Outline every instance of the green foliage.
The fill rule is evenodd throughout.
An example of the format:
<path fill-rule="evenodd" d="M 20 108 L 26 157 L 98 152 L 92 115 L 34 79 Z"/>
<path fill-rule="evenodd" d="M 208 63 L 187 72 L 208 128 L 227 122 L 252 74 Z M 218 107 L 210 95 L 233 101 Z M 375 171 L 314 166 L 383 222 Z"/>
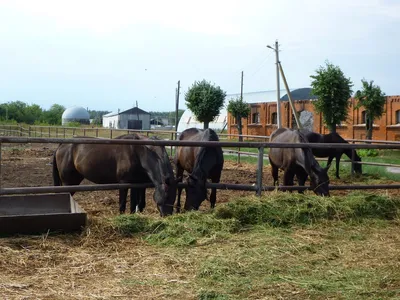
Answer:
<path fill-rule="evenodd" d="M 129 235 L 141 232 L 146 233 L 145 240 L 153 244 L 168 246 L 186 246 L 193 245 L 210 240 L 223 239 L 227 234 L 235 232 L 239 229 L 239 225 L 238 221 L 232 219 L 228 220 L 216 219 L 212 214 L 206 213 L 202 214 L 192 212 L 188 213 L 174 215 L 170 217 L 162 219 L 153 219 L 138 215 L 122 215 L 114 219 L 114 223 L 119 232 Z"/>
<path fill-rule="evenodd" d="M 93 124 L 96 125 L 102 125 L 102 119 L 103 115 L 110 113 L 110 111 L 102 111 L 92 110 L 88 110 L 90 117 L 90 119 L 93 119 Z"/>
<path fill-rule="evenodd" d="M 224 91 L 218 86 L 213 85 L 205 80 L 200 81 L 196 81 L 189 89 L 185 95 L 185 99 L 187 107 L 192 111 L 198 121 L 204 122 L 204 128 L 208 128 L 208 124 L 212 121 L 219 115 L 220 111 L 224 104 L 224 100 L 226 96 L 226 92 Z"/>
<path fill-rule="evenodd" d="M 339 124 L 347 119 L 349 105 L 349 101 L 348 101 L 352 94 L 352 82 L 350 78 L 346 78 L 340 68 L 326 61 L 326 67 L 320 66 L 315 75 L 309 76 L 314 80 L 311 82 L 312 90 L 312 94 L 316 95 L 319 98 L 313 102 L 316 112 L 323 114 L 324 122 L 331 131 L 336 131 L 336 124 Z"/>
<path fill-rule="evenodd" d="M 231 234 L 247 229 L 251 226 L 266 225 L 276 227 L 287 227 L 312 224 L 321 220 L 334 220 L 349 221 L 360 220 L 364 218 L 387 219 L 393 219 L 399 216 L 400 208 L 400 199 L 367 193 L 353 193 L 346 197 L 321 197 L 309 194 L 302 195 L 297 193 L 273 193 L 265 197 L 250 197 L 240 198 L 219 206 L 213 211 L 205 213 L 193 212 L 174 215 L 167 218 L 157 219 L 135 214 L 118 216 L 114 220 L 114 225 L 118 231 L 125 235 L 142 233 L 145 240 L 152 244 L 167 246 L 186 246 L 202 244 L 225 239 Z"/>
<path fill-rule="evenodd" d="M 238 129 L 238 131 L 239 135 L 242 135 L 242 118 L 246 118 L 250 113 L 251 109 L 249 105 L 245 102 L 243 100 L 240 96 L 236 99 L 231 99 L 228 104 L 227 109 L 227 110 L 232 116 L 236 118 Z M 243 136 L 239 136 L 239 142 L 243 140 Z"/>
<path fill-rule="evenodd" d="M 362 90 L 358 90 L 355 95 L 355 97 L 358 101 L 357 105 L 356 105 L 355 109 L 362 107 L 364 107 L 366 111 L 366 121 L 367 139 L 372 139 L 373 123 L 374 119 L 381 117 L 384 111 L 384 106 L 386 101 L 385 95 L 381 90 L 379 86 L 373 84 L 374 80 L 369 82 L 364 79 L 362 81 Z"/>
<path fill-rule="evenodd" d="M 65 110 L 65 107 L 61 105 L 57 104 L 53 104 L 49 110 L 44 112 L 44 119 L 48 124 L 55 125 L 61 125 L 61 121 L 62 115 Z"/>
<path fill-rule="evenodd" d="M 237 99 L 231 99 L 228 104 L 227 109 L 228 112 L 233 116 L 238 119 L 241 118 L 246 118 L 250 113 L 250 106 L 245 102 L 244 102 L 242 98 L 238 97 Z"/>
<path fill-rule="evenodd" d="M 359 149 L 358 151 L 357 149 L 357 154 L 361 157 L 374 157 L 378 156 L 379 153 L 378 150 L 374 149 Z"/>

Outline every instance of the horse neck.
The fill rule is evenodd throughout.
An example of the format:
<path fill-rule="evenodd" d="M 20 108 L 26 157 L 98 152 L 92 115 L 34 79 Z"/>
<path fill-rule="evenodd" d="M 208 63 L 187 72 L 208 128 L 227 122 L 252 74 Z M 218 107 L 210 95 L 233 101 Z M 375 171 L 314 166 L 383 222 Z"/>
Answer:
<path fill-rule="evenodd" d="M 166 153 L 165 149 L 161 149 L 162 153 L 160 157 L 155 150 L 145 147 L 147 154 L 139 154 L 139 159 L 142 166 L 148 176 L 155 186 L 162 184 L 164 182 L 165 178 L 170 177 L 173 172 L 172 167 L 169 162 L 169 158 L 167 153 Z M 149 158 L 156 161 L 156 166 L 148 162 Z"/>
<path fill-rule="evenodd" d="M 199 178 L 206 178 L 209 170 L 208 171 L 207 165 L 205 162 L 206 155 L 207 151 L 207 148 L 205 147 L 201 147 L 197 155 L 192 173 L 192 175 L 193 175 Z"/>

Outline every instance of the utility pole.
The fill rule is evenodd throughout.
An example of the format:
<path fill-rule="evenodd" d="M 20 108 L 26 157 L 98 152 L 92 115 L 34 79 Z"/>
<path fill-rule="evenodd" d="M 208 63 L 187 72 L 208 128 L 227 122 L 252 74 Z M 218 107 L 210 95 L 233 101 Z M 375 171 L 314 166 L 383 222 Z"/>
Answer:
<path fill-rule="evenodd" d="M 283 69 L 281 64 L 279 61 L 279 66 L 280 70 L 284 83 L 287 93 L 289 101 L 296 124 L 298 129 L 302 129 L 302 126 L 299 120 L 299 117 L 294 105 L 291 95 L 291 94 Z"/>
<path fill-rule="evenodd" d="M 178 87 L 176 89 L 176 100 L 175 117 L 175 130 L 176 134 L 175 135 L 175 139 L 177 139 L 178 122 L 179 102 L 180 86 L 180 79 L 178 82 Z"/>
<path fill-rule="evenodd" d="M 243 70 L 241 73 L 241 91 L 240 96 L 241 94 L 240 98 L 242 102 L 243 100 Z"/>
<path fill-rule="evenodd" d="M 279 64 L 279 45 L 277 39 L 275 43 L 275 48 L 268 45 L 267 47 L 275 51 L 276 57 L 276 71 L 277 89 L 277 124 L 278 128 L 281 128 L 281 119 L 280 100 L 280 89 Z"/>

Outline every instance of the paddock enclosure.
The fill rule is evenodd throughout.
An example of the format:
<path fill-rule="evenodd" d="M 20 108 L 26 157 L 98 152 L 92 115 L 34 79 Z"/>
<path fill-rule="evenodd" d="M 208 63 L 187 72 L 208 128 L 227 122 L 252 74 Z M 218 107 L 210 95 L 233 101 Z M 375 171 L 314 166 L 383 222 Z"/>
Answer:
<path fill-rule="evenodd" d="M 199 266 L 191 258 L 203 255 L 205 260 L 211 259 L 217 251 L 212 243 L 192 248 L 175 248 L 153 247 L 140 238 L 124 237 L 117 234 L 108 226 L 103 226 L 104 221 L 116 216 L 118 211 L 118 190 L 79 192 L 73 197 L 88 214 L 89 222 L 88 228 L 80 235 L 59 235 L 45 234 L 37 236 L 20 236 L 0 238 L 0 298 L 19 299 L 204 299 L 219 299 L 210 297 L 200 297 L 201 291 L 193 290 L 192 283 L 212 271 L 204 266 L 204 273 L 198 274 Z M 58 144 L 52 143 L 1 143 L 1 188 L 52 186 L 52 155 Z M 368 244 L 365 256 L 376 255 L 372 260 L 377 265 L 386 259 L 392 259 L 399 254 L 396 245 L 400 240 L 398 225 L 390 224 L 387 232 L 374 231 L 365 233 Z M 257 186 L 257 164 L 225 160 L 221 183 Z M 294 287 L 292 283 L 287 282 L 276 286 L 275 294 L 248 294 L 248 299 L 259 299 L 260 295 L 267 299 L 303 299 L 308 297 L 301 288 Z M 216 207 L 235 198 L 256 195 L 256 188 L 250 191 L 218 189 Z M 325 238 L 323 233 L 306 228 L 295 230 L 293 236 L 303 243 L 317 244 Z M 153 189 L 149 188 L 146 192 L 147 204 L 143 215 L 158 217 L 158 212 L 152 199 Z M 341 186 L 362 184 L 357 177 L 338 180 L 331 175 L 331 185 Z M 272 185 L 270 165 L 263 165 L 262 185 Z M 400 197 L 400 189 L 383 189 L 381 192 Z M 348 190 L 331 190 L 331 196 L 346 195 Z M 199 210 L 209 211 L 209 203 L 205 200 Z M 385 244 L 385 252 L 376 250 L 373 245 Z M 365 250 L 360 243 L 360 248 L 350 249 L 356 253 Z M 251 247 L 252 241 L 249 240 L 239 247 Z M 384 184 L 395 185 L 400 183 L 389 180 Z M 399 289 L 400 280 L 392 284 Z M 262 191 L 262 195 L 268 195 L 269 191 Z M 85 180 L 82 185 L 92 185 Z M 216 247 L 230 247 L 222 244 Z M 339 254 L 347 249 L 339 249 Z M 400 262 L 394 261 L 394 266 Z"/>

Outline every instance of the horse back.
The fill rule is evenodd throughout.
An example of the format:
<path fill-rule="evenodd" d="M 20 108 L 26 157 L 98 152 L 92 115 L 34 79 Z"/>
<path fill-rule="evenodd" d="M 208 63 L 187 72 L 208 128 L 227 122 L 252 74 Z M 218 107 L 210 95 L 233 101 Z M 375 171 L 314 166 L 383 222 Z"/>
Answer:
<path fill-rule="evenodd" d="M 271 148 L 269 152 L 269 159 L 272 164 L 279 168 L 286 170 L 297 164 L 305 167 L 305 161 L 306 157 L 303 149 L 297 148 Z M 270 141 L 272 143 L 299 143 L 308 142 L 304 135 L 299 132 L 299 131 L 286 128 L 279 128 L 271 134 Z"/>

